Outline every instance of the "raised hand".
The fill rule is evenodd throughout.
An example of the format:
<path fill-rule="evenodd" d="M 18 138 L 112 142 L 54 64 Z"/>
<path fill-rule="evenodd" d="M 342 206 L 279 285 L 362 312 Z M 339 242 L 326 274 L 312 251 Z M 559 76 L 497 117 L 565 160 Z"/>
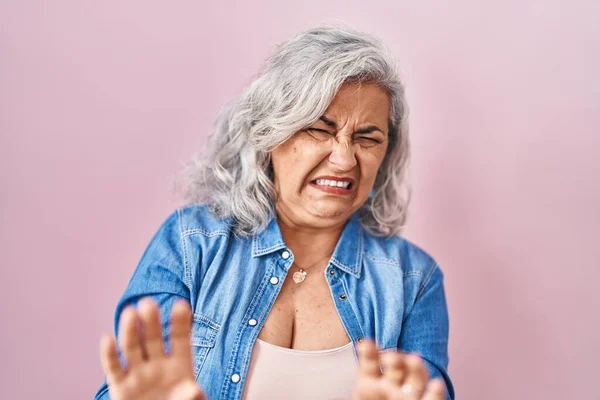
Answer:
<path fill-rule="evenodd" d="M 441 379 L 433 379 L 428 384 L 428 372 L 421 358 L 417 355 L 398 352 L 387 352 L 380 355 L 374 342 L 366 340 L 358 344 L 357 350 L 359 357 L 359 370 L 352 400 L 445 400 L 445 385 Z"/>
<path fill-rule="evenodd" d="M 139 302 L 137 311 L 133 306 L 126 307 L 121 314 L 119 326 L 119 343 L 128 368 L 122 366 L 118 356 L 116 339 L 111 335 L 103 335 L 100 345 L 100 358 L 106 375 L 111 400 L 206 400 L 205 394 L 195 381 L 190 343 L 190 336 L 192 319 L 190 307 L 184 300 L 178 300 L 172 307 L 171 318 L 170 355 L 165 353 L 160 317 L 159 307 L 151 298 L 144 298 Z"/>

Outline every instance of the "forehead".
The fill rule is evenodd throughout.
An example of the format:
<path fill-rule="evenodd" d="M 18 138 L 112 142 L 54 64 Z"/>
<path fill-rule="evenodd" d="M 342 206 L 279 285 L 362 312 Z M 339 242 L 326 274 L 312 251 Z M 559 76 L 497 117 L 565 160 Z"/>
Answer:
<path fill-rule="evenodd" d="M 344 83 L 326 110 L 325 115 L 335 118 L 340 118 L 345 121 L 337 121 L 343 123 L 350 118 L 357 123 L 367 122 L 384 124 L 388 122 L 390 103 L 389 96 L 386 90 L 375 84 L 367 83 Z"/>

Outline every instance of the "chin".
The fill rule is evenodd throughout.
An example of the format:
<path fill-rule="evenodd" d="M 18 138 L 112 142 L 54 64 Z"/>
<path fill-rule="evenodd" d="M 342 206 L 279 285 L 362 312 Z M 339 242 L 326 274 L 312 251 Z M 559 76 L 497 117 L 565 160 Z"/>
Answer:
<path fill-rule="evenodd" d="M 318 218 L 325 219 L 333 219 L 338 220 L 342 218 L 349 218 L 352 214 L 353 210 L 348 207 L 342 207 L 339 206 L 335 207 L 314 207 L 309 210 L 310 214 Z"/>

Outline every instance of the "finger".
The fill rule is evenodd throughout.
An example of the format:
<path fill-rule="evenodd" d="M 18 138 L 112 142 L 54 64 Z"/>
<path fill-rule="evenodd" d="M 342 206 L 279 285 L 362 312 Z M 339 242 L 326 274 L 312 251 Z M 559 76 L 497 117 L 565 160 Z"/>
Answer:
<path fill-rule="evenodd" d="M 148 359 L 156 359 L 165 357 L 165 354 L 159 308 L 155 301 L 148 297 L 141 300 L 138 304 L 139 314 L 143 328 L 143 333 L 142 344 Z"/>
<path fill-rule="evenodd" d="M 125 376 L 125 371 L 122 366 L 119 359 L 116 340 L 112 335 L 106 334 L 102 336 L 100 343 L 100 356 L 102 367 L 107 378 L 107 382 L 109 385 L 119 383 Z"/>
<path fill-rule="evenodd" d="M 174 303 L 171 312 L 171 335 L 170 339 L 171 343 L 171 355 L 178 358 L 185 358 L 191 360 L 191 351 L 190 338 L 192 319 L 190 304 L 183 300 L 179 300 Z"/>
<path fill-rule="evenodd" d="M 176 386 L 171 392 L 167 400 L 206 400 L 207 398 L 205 394 L 199 386 L 192 380 L 188 380 Z"/>
<path fill-rule="evenodd" d="M 404 358 L 407 373 L 402 388 L 406 395 L 407 396 L 412 396 L 418 399 L 420 399 L 425 391 L 428 379 L 428 373 L 424 363 L 420 356 L 413 354 L 407 354 Z"/>
<path fill-rule="evenodd" d="M 385 399 L 389 397 L 386 389 L 381 383 L 381 379 L 363 375 L 358 377 L 358 380 L 354 389 L 352 397 L 352 400 L 380 400 Z"/>
<path fill-rule="evenodd" d="M 134 307 L 128 306 L 122 311 L 119 326 L 119 343 L 127 364 L 127 368 L 135 367 L 143 362 L 143 357 L 138 328 L 138 316 Z"/>
<path fill-rule="evenodd" d="M 444 400 L 446 395 L 445 386 L 443 380 L 439 378 L 435 378 L 428 383 L 427 389 L 422 400 Z"/>
<path fill-rule="evenodd" d="M 374 377 L 379 377 L 381 374 L 380 363 L 378 351 L 376 345 L 373 341 L 368 340 L 364 340 L 357 345 L 357 351 L 359 360 L 359 374 Z"/>
<path fill-rule="evenodd" d="M 396 351 L 389 351 L 391 352 L 386 352 L 381 355 L 381 361 L 383 368 L 383 379 L 385 380 L 393 386 L 398 386 L 402 385 L 406 375 L 406 368 L 402 354 Z"/>

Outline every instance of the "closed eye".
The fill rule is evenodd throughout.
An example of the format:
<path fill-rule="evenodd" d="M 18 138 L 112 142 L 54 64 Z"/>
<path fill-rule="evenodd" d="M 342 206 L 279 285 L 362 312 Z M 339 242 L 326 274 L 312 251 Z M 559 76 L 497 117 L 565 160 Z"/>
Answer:
<path fill-rule="evenodd" d="M 361 136 L 356 138 L 358 140 L 365 140 L 370 141 L 376 143 L 380 143 L 382 142 L 378 139 L 371 137 Z"/>
<path fill-rule="evenodd" d="M 332 136 L 334 136 L 334 134 L 326 130 L 317 128 L 308 128 L 304 130 L 312 137 L 317 140 L 323 141 L 327 140 Z"/>
<path fill-rule="evenodd" d="M 331 135 L 331 134 L 333 134 L 326 130 L 315 128 L 310 128 L 306 129 L 307 132 L 316 131 L 314 132 L 319 132 Z"/>
<path fill-rule="evenodd" d="M 368 148 L 373 147 L 379 145 L 380 145 L 384 142 L 382 140 L 376 137 L 364 136 L 359 136 L 353 139 L 363 147 Z"/>

